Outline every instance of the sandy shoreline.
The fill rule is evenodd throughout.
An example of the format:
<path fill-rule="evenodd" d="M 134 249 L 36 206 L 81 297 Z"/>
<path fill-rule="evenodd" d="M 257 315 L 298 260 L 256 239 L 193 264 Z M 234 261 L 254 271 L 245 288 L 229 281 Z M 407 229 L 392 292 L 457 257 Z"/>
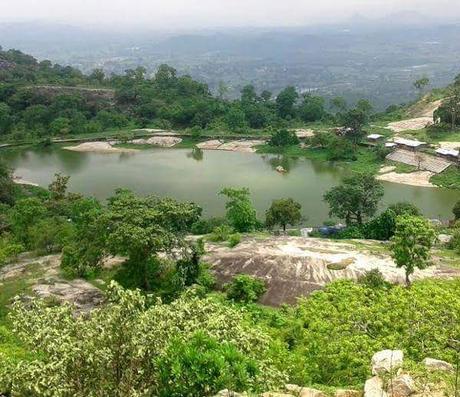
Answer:
<path fill-rule="evenodd" d="M 389 172 L 377 175 L 376 178 L 377 180 L 402 184 L 413 186 L 424 187 L 437 187 L 431 183 L 430 180 L 434 173 L 427 171 L 416 171 L 409 173 L 403 173 Z"/>

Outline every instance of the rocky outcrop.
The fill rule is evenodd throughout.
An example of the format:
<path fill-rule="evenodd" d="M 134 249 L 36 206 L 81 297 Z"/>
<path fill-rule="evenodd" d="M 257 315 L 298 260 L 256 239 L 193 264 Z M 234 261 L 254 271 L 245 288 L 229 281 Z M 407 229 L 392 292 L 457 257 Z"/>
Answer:
<path fill-rule="evenodd" d="M 404 354 L 401 350 L 384 350 L 374 354 L 372 358 L 372 375 L 381 375 L 387 373 L 394 373 L 395 370 L 402 367 Z"/>
<path fill-rule="evenodd" d="M 264 144 L 266 142 L 262 140 L 240 140 L 225 142 L 221 140 L 210 140 L 197 144 L 197 147 L 203 150 L 219 150 L 239 152 L 252 153 L 256 152 L 255 146 Z"/>
<path fill-rule="evenodd" d="M 435 359 L 431 358 L 425 358 L 423 361 L 424 366 L 429 370 L 432 371 L 447 371 L 445 372 L 453 371 L 454 369 L 453 365 L 445 361 Z"/>
<path fill-rule="evenodd" d="M 396 378 L 392 380 L 388 388 L 389 388 L 391 397 L 407 397 L 415 393 L 415 383 L 412 377 L 408 374 L 400 374 Z"/>
<path fill-rule="evenodd" d="M 367 380 L 365 384 L 364 391 L 364 397 L 389 397 L 384 388 L 383 380 L 377 376 L 374 376 L 374 377 Z"/>
<path fill-rule="evenodd" d="M 153 145 L 163 147 L 172 147 L 176 145 L 181 142 L 182 142 L 182 139 L 178 137 L 168 136 L 153 136 L 155 137 L 135 139 L 130 141 L 130 143 L 134 144 L 143 145 Z"/>
<path fill-rule="evenodd" d="M 362 397 L 363 393 L 361 391 L 350 389 L 337 389 L 335 393 L 335 397 Z"/>

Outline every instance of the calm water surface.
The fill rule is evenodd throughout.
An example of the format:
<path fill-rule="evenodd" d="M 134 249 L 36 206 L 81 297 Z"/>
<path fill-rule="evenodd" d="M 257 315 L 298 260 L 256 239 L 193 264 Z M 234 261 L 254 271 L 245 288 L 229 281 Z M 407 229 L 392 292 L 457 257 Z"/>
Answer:
<path fill-rule="evenodd" d="M 249 187 L 260 217 L 275 198 L 291 197 L 301 203 L 309 224 L 318 224 L 328 218 L 328 208 L 322 201 L 323 194 L 333 186 L 340 184 L 345 172 L 324 162 L 316 162 L 305 159 L 285 158 L 277 156 L 217 151 L 198 152 L 186 149 L 150 149 L 132 153 L 116 153 L 110 154 L 82 153 L 67 151 L 57 147 L 46 149 L 6 151 L 0 153 L 15 169 L 15 173 L 27 180 L 37 183 L 42 186 L 47 186 L 57 171 L 71 176 L 70 190 L 103 199 L 109 197 L 117 187 L 129 188 L 140 194 L 155 194 L 174 197 L 180 200 L 196 202 L 205 209 L 205 216 L 221 216 L 224 212 L 224 200 L 216 194 L 222 187 Z M 417 205 L 428 217 L 450 218 L 453 205 L 460 197 L 459 191 L 430 188 L 415 187 L 390 183 L 385 183 L 385 194 L 382 207 L 398 201 L 409 201 Z M 274 169 L 280 164 L 290 172 L 284 174 L 277 173 Z"/>

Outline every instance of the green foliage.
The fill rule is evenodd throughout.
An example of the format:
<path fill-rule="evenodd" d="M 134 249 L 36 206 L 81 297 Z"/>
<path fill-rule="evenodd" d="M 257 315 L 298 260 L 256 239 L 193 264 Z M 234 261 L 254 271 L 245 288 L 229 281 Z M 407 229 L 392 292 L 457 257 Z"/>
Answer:
<path fill-rule="evenodd" d="M 283 129 L 277 131 L 273 133 L 269 141 L 269 145 L 277 147 L 282 147 L 299 144 L 299 140 L 295 132 L 286 130 L 287 129 Z"/>
<path fill-rule="evenodd" d="M 325 102 L 324 98 L 316 96 L 309 95 L 305 95 L 302 103 L 299 108 L 299 114 L 302 120 L 306 122 L 313 122 L 321 120 L 326 117 L 327 114 L 325 108 Z"/>
<path fill-rule="evenodd" d="M 273 201 L 270 208 L 266 212 L 266 225 L 270 228 L 276 225 L 280 225 L 285 232 L 287 224 L 293 226 L 299 223 L 301 219 L 301 205 L 295 201 L 291 197 L 286 199 L 281 199 Z"/>
<path fill-rule="evenodd" d="M 295 88 L 290 86 L 280 92 L 276 98 L 276 102 L 277 110 L 279 116 L 284 119 L 289 119 L 295 117 L 296 112 L 295 105 L 297 101 L 299 96 Z"/>
<path fill-rule="evenodd" d="M 434 243 L 436 237 L 436 233 L 428 221 L 423 218 L 411 215 L 401 215 L 396 220 L 396 226 L 395 233 L 392 239 L 392 248 L 393 256 L 398 267 L 404 267 L 406 274 L 406 284 L 410 284 L 409 276 L 414 272 L 416 268 L 423 269 L 429 265 L 430 255 L 430 251 Z"/>
<path fill-rule="evenodd" d="M 15 333 L 33 352 L 39 353 L 34 361 L 21 360 L 9 373 L 11 383 L 11 392 L 15 395 L 46 395 L 59 396 L 116 395 L 135 396 L 165 395 L 167 390 L 176 395 L 182 395 L 182 387 L 191 386 L 190 396 L 214 395 L 221 387 L 223 382 L 236 385 L 243 385 L 254 391 L 276 387 L 284 381 L 285 377 L 267 356 L 272 339 L 258 328 L 247 324 L 239 311 L 209 298 L 199 299 L 190 292 L 169 304 L 157 303 L 149 307 L 147 298 L 138 291 L 124 290 L 112 282 L 109 289 L 107 305 L 84 316 L 75 316 L 68 306 L 47 307 L 43 301 L 33 301 L 26 304 L 19 301 L 14 304 L 11 319 Z M 5 360 L 0 360 L 0 368 L 4 367 Z"/>
<path fill-rule="evenodd" d="M 250 199 L 250 193 L 248 188 L 234 189 L 236 188 L 225 188 L 218 194 L 226 196 L 228 200 L 226 203 L 226 217 L 230 225 L 238 232 L 249 232 L 254 230 L 258 224 L 256 216 L 256 212 Z"/>
<path fill-rule="evenodd" d="M 200 332 L 191 337 L 190 341 L 185 342 L 181 340 L 172 341 L 166 354 L 159 361 L 158 366 L 160 370 L 159 379 L 159 397 L 180 397 L 184 396 L 199 397 L 209 395 L 213 392 L 227 388 L 231 390 L 249 390 L 254 388 L 254 381 L 258 374 L 258 368 L 257 361 L 242 354 L 233 344 L 226 342 L 220 342 Z"/>
<path fill-rule="evenodd" d="M 249 275 L 241 274 L 234 277 L 230 283 L 225 286 L 227 298 L 236 302 L 246 303 L 250 303 L 257 302 L 262 295 L 266 292 L 266 287 L 264 281 L 261 280 Z"/>
<path fill-rule="evenodd" d="M 454 219 L 456 220 L 460 220 L 460 199 L 459 202 L 458 200 L 454 206 L 452 211 L 454 215 Z"/>
<path fill-rule="evenodd" d="M 234 233 L 229 236 L 228 243 L 229 247 L 232 248 L 238 245 L 241 241 L 241 235 L 238 233 Z"/>
<path fill-rule="evenodd" d="M 209 234 L 208 240 L 214 242 L 221 242 L 229 240 L 230 237 L 234 231 L 235 230 L 231 227 L 225 224 L 223 224 L 223 225 L 215 227 L 210 235 Z"/>
<path fill-rule="evenodd" d="M 6 264 L 11 261 L 16 259 L 19 254 L 24 251 L 24 247 L 20 244 L 17 243 L 12 240 L 11 236 L 7 235 L 2 235 L 0 238 L 0 267 Z"/>
<path fill-rule="evenodd" d="M 366 224 L 364 228 L 364 234 L 366 238 L 378 240 L 389 240 L 394 235 L 396 226 L 396 220 L 398 216 L 407 215 L 417 216 L 421 215 L 419 209 L 413 204 L 406 202 L 399 202 L 388 207 L 388 209 L 383 212 Z"/>
<path fill-rule="evenodd" d="M 224 224 L 227 222 L 225 218 L 220 218 L 212 217 L 214 218 L 205 219 L 201 219 L 196 222 L 192 225 L 191 230 L 192 234 L 197 235 L 202 235 L 211 233 L 215 228 Z"/>
<path fill-rule="evenodd" d="M 60 251 L 63 247 L 73 236 L 74 230 L 73 226 L 68 221 L 54 217 L 55 218 L 41 219 L 32 226 L 30 228 L 29 232 L 31 244 L 31 248 L 47 254 Z"/>
<path fill-rule="evenodd" d="M 14 183 L 12 179 L 12 171 L 2 159 L 0 159 L 0 204 L 6 204 L 10 205 L 14 203 L 15 195 L 15 187 Z"/>
<path fill-rule="evenodd" d="M 377 269 L 373 269 L 369 271 L 368 271 L 362 276 L 359 278 L 358 282 L 361 284 L 373 289 L 384 288 L 390 288 L 391 284 L 385 280 L 385 279 L 382 273 Z"/>
<path fill-rule="evenodd" d="M 32 248 L 33 242 L 30 233 L 33 225 L 45 217 L 47 210 L 44 204 L 40 199 L 34 197 L 18 200 L 12 209 L 10 216 L 11 226 L 15 236 L 18 240 L 28 248 Z"/>
<path fill-rule="evenodd" d="M 455 166 L 451 166 L 442 172 L 431 177 L 429 181 L 438 186 L 451 189 L 455 189 L 460 190 L 460 173 L 459 168 Z"/>
<path fill-rule="evenodd" d="M 330 205 L 330 216 L 336 216 L 345 220 L 348 227 L 355 224 L 362 225 L 365 217 L 369 217 L 375 214 L 378 204 L 384 193 L 383 188 L 380 182 L 376 180 L 374 176 L 370 174 L 355 174 L 355 175 L 345 178 L 342 185 L 333 188 L 324 195 L 324 200 Z"/>

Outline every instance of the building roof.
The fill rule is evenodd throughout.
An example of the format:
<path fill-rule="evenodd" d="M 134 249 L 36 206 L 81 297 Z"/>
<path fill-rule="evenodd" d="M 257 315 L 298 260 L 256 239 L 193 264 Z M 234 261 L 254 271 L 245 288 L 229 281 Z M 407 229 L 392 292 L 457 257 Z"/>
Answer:
<path fill-rule="evenodd" d="M 460 152 L 459 150 L 444 148 L 440 148 L 436 150 L 436 154 L 437 153 L 441 155 L 451 156 L 455 157 L 459 157 Z"/>
<path fill-rule="evenodd" d="M 397 144 L 392 142 L 387 142 L 386 144 L 385 142 L 385 147 L 390 148 L 397 146 Z"/>
<path fill-rule="evenodd" d="M 377 134 L 371 134 L 367 136 L 368 139 L 375 140 L 379 139 L 383 137 L 383 135 Z"/>
<path fill-rule="evenodd" d="M 426 145 L 426 142 L 422 142 L 417 140 L 412 140 L 398 137 L 394 139 L 394 142 L 399 145 L 402 145 L 410 147 L 418 147 L 424 145 Z"/>

